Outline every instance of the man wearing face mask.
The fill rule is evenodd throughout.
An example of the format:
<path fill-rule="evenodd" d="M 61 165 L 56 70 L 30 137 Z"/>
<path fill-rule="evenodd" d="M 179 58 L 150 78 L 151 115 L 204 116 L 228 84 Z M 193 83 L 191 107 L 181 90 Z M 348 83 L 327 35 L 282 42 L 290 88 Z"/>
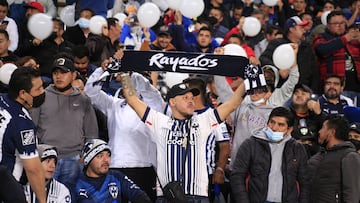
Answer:
<path fill-rule="evenodd" d="M 231 158 L 232 160 L 236 159 L 237 153 L 238 150 L 243 141 L 250 137 L 254 129 L 260 129 L 266 126 L 269 114 L 274 107 L 281 106 L 290 98 L 294 87 L 298 81 L 299 77 L 298 67 L 296 61 L 290 70 L 290 74 L 288 80 L 283 84 L 281 88 L 275 88 L 274 83 L 276 81 L 271 81 L 266 75 L 262 74 L 262 68 L 247 71 L 247 74 L 255 81 L 249 84 L 257 84 L 257 86 L 252 86 L 251 90 L 246 93 L 248 94 L 244 99 L 244 100 L 231 116 L 235 129 L 234 137 L 232 143 Z M 225 77 L 215 76 L 215 82 L 217 91 L 221 100 L 222 101 L 226 101 L 232 93 L 231 87 L 227 84 Z M 297 45 L 293 45 L 295 55 L 297 52 Z M 233 162 L 230 162 L 230 169 L 232 168 Z"/>
<path fill-rule="evenodd" d="M 74 181 L 81 170 L 81 166 L 79 162 L 80 156 L 80 152 L 87 139 L 98 138 L 98 127 L 95 112 L 88 97 L 82 95 L 79 89 L 72 87 L 72 82 L 76 77 L 75 68 L 71 59 L 64 57 L 59 57 L 53 62 L 52 77 L 54 84 L 48 86 L 45 91 L 46 95 L 46 101 L 40 108 L 36 108 L 31 111 L 31 115 L 38 130 L 37 135 L 40 143 L 55 146 L 58 150 L 58 160 L 56 170 L 54 174 L 54 178 L 66 185 L 72 193 Z"/>
<path fill-rule="evenodd" d="M 323 148 L 318 153 L 308 160 L 308 172 L 311 176 L 310 181 L 310 202 L 351 202 L 355 203 L 360 201 L 360 157 L 358 153 L 356 153 L 354 145 L 351 142 L 347 141 L 349 137 L 348 134 L 349 130 L 348 123 L 343 117 L 331 117 L 324 122 L 319 132 L 318 142 Z"/>
<path fill-rule="evenodd" d="M 351 125 L 350 123 L 349 130 L 349 141 L 352 142 L 352 143 L 355 147 L 358 153 L 360 154 L 360 123 L 352 123 Z"/>
<path fill-rule="evenodd" d="M 291 133 L 293 129 L 294 118 L 290 111 L 283 107 L 276 107 L 271 112 L 266 127 L 260 130 L 253 131 L 252 136 L 244 141 L 238 150 L 236 158 L 234 162 L 230 180 L 234 202 L 308 202 L 308 174 L 306 170 L 307 154 L 304 147 L 291 137 Z"/>
<path fill-rule="evenodd" d="M 36 148 L 36 127 L 27 111 L 33 107 L 39 107 L 44 102 L 45 96 L 39 71 L 29 68 L 17 68 L 12 75 L 9 84 L 8 94 L 0 94 L 0 137 L 1 141 L 0 152 L 0 165 L 5 166 L 10 174 L 18 181 L 25 171 L 30 184 L 39 202 L 45 203 L 46 199 L 44 178 L 45 178 L 40 161 L 38 157 L 38 152 Z M 18 183 L 14 183 L 14 181 L 6 182 L 7 178 L 1 177 L 1 184 L 7 187 L 1 187 L 0 196 L 0 201 L 11 202 L 25 202 L 24 193 L 16 193 L 16 187 L 20 187 Z"/>
<path fill-rule="evenodd" d="M 69 41 L 75 45 L 84 45 L 85 43 L 87 38 L 93 35 L 95 35 L 90 32 L 89 25 L 90 20 L 95 14 L 93 10 L 88 8 L 85 8 L 80 11 L 80 18 L 76 21 L 76 25 L 72 27 L 67 27 L 67 28 L 63 36 L 64 38 L 65 39 Z"/>

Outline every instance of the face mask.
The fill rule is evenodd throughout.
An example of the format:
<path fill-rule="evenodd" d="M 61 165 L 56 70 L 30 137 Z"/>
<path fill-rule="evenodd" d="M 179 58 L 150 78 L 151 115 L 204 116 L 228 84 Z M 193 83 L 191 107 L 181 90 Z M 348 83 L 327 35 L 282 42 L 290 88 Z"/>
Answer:
<path fill-rule="evenodd" d="M 267 128 L 267 130 L 265 132 L 266 135 L 271 142 L 278 142 L 282 140 L 284 136 L 284 133 L 282 132 L 275 132 L 273 131 L 269 128 Z"/>
<path fill-rule="evenodd" d="M 33 102 L 32 107 L 35 108 L 39 107 L 44 103 L 45 99 L 45 92 L 43 92 L 43 93 L 37 96 L 35 96 L 35 97 L 30 94 L 33 98 Z"/>
<path fill-rule="evenodd" d="M 63 88 L 57 88 L 56 86 L 56 89 L 60 92 L 64 92 L 72 88 L 72 84 L 70 82 L 68 85 Z"/>
<path fill-rule="evenodd" d="M 359 150 L 360 148 L 360 141 L 358 140 L 353 139 L 349 139 L 350 142 L 355 146 L 356 150 Z"/>
<path fill-rule="evenodd" d="M 265 102 L 265 100 L 266 99 L 262 98 L 256 101 L 251 101 L 252 104 L 256 106 L 257 106 Z"/>
<path fill-rule="evenodd" d="M 78 23 L 79 27 L 83 29 L 89 28 L 89 24 L 90 20 L 85 18 L 79 18 Z"/>

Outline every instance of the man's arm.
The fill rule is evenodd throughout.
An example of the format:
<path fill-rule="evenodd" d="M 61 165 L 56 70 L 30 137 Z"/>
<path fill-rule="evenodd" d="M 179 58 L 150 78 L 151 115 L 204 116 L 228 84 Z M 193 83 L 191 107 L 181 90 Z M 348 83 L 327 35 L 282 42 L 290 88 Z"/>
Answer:
<path fill-rule="evenodd" d="M 360 191 L 360 177 L 359 173 L 360 169 L 360 155 L 355 152 L 352 152 L 348 154 L 342 159 L 342 189 L 343 199 L 342 201 L 347 203 L 350 202 L 357 202 L 359 201 Z"/>
<path fill-rule="evenodd" d="M 241 83 L 237 89 L 233 94 L 230 99 L 218 107 L 217 110 L 221 120 L 224 121 L 228 115 L 232 112 L 239 106 L 243 99 L 243 97 L 245 93 L 245 87 L 244 83 Z"/>
<path fill-rule="evenodd" d="M 129 73 L 122 73 L 121 76 L 121 80 L 123 91 L 123 93 L 126 99 L 128 104 L 130 105 L 140 118 L 141 119 L 142 119 L 146 111 L 147 107 L 147 105 L 139 99 L 138 95 L 131 80 L 131 75 L 130 77 Z"/>
<path fill-rule="evenodd" d="M 46 203 L 46 197 L 45 182 L 45 178 L 42 166 L 39 158 L 35 156 L 35 158 L 26 159 L 22 159 L 23 165 L 27 175 L 27 177 L 32 189 L 35 193 L 39 203 Z"/>
<path fill-rule="evenodd" d="M 227 164 L 230 153 L 230 145 L 229 141 L 218 142 L 219 146 L 219 157 L 218 161 L 216 165 L 216 169 L 213 176 L 212 183 L 215 184 L 223 184 L 224 182 L 225 172 L 226 164 Z"/>

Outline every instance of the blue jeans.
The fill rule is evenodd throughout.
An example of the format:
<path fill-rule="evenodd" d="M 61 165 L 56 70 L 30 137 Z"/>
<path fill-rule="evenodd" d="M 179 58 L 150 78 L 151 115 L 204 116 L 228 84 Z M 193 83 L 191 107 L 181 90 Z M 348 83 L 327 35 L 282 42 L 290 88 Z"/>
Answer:
<path fill-rule="evenodd" d="M 69 190 L 71 194 L 73 202 L 75 202 L 75 188 L 77 180 L 79 175 L 82 171 L 83 166 L 84 165 L 79 162 L 80 157 L 81 156 L 77 155 L 73 157 L 64 158 L 60 159 L 59 158 L 56 167 L 56 169 L 54 173 L 53 178 L 64 184 Z"/>
<path fill-rule="evenodd" d="M 200 196 L 196 196 L 186 195 L 188 202 L 189 203 L 209 203 L 209 199 L 208 197 Z M 161 196 L 159 197 L 157 197 L 156 203 L 166 203 L 168 202 L 165 197 Z"/>

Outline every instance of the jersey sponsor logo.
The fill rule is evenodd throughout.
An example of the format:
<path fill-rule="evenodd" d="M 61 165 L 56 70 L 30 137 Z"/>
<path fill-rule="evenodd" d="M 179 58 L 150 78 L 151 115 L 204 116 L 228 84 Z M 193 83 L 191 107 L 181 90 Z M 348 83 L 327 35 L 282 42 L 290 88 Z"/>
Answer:
<path fill-rule="evenodd" d="M 112 182 L 108 184 L 108 186 L 109 192 L 113 199 L 116 199 L 118 195 L 118 188 L 116 184 L 117 183 Z"/>
<path fill-rule="evenodd" d="M 80 189 L 79 191 L 79 195 L 82 196 L 86 197 L 84 198 L 89 198 L 87 194 L 87 190 L 85 189 Z"/>
<path fill-rule="evenodd" d="M 171 140 L 167 140 L 167 144 L 170 145 L 184 145 L 185 142 L 186 144 L 186 139 L 175 139 Z M 192 140 L 190 140 L 189 143 L 191 145 L 195 145 L 195 142 Z"/>
<path fill-rule="evenodd" d="M 35 144 L 35 134 L 33 129 L 28 129 L 30 130 L 24 130 L 20 132 L 22 141 L 22 145 L 25 146 Z"/>

